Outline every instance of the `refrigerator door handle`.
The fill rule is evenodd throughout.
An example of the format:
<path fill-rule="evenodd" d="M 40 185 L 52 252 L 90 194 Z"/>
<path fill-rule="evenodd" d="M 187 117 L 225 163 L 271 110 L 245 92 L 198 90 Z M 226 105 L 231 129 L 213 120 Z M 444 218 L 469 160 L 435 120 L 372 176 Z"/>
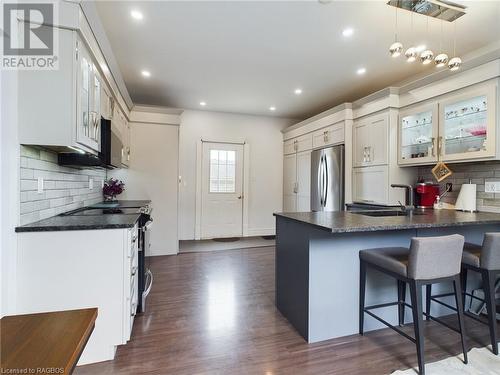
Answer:
<path fill-rule="evenodd" d="M 318 175 L 318 193 L 320 201 L 320 206 L 323 206 L 323 188 L 322 184 L 323 180 L 323 155 L 321 155 L 320 159 Z"/>
<path fill-rule="evenodd" d="M 325 154 L 324 167 L 325 178 L 324 193 L 324 197 L 323 199 L 324 203 L 325 208 L 327 204 L 328 194 L 329 178 L 328 161 L 326 156 Z"/>

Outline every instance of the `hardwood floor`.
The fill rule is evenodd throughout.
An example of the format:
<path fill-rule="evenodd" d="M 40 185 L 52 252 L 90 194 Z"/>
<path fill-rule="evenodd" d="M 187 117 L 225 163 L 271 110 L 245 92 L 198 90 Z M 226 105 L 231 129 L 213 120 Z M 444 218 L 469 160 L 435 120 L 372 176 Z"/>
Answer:
<path fill-rule="evenodd" d="M 414 344 L 388 329 L 368 333 L 363 337 L 356 335 L 309 345 L 301 338 L 276 309 L 274 303 L 274 248 L 268 247 L 205 253 L 191 253 L 153 258 L 151 265 L 155 278 L 146 313 L 136 318 L 131 341 L 117 350 L 116 360 L 78 367 L 75 371 L 76 375 L 124 374 L 260 374 L 264 375 L 289 374 L 388 374 L 395 370 L 416 366 L 416 356 Z M 426 359 L 427 363 L 461 353 L 459 335 L 435 323 L 426 323 Z M 481 347 L 489 344 L 487 327 L 466 319 L 470 346 Z M 405 328 L 411 333 L 411 326 Z"/>

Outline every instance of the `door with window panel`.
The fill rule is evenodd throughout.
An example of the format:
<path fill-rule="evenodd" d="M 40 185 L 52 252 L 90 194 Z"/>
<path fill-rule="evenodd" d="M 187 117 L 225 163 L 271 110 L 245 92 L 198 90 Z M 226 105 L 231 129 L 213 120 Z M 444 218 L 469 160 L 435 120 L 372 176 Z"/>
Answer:
<path fill-rule="evenodd" d="M 466 91 L 445 101 L 440 102 L 440 128 L 439 141 L 440 157 L 443 161 L 464 160 L 479 158 L 493 157 L 496 153 L 495 147 L 496 131 L 495 121 L 496 117 L 496 85 L 488 85 L 481 89 L 474 89 Z"/>
<path fill-rule="evenodd" d="M 202 171 L 201 237 L 205 239 L 212 238 L 237 237 L 242 236 L 243 226 L 243 144 L 213 143 L 203 142 Z"/>
<path fill-rule="evenodd" d="M 437 140 L 438 140 L 438 104 L 430 104 L 401 110 L 399 116 L 399 150 L 398 161 L 400 165 L 405 164 L 419 164 L 436 162 L 438 158 Z"/>

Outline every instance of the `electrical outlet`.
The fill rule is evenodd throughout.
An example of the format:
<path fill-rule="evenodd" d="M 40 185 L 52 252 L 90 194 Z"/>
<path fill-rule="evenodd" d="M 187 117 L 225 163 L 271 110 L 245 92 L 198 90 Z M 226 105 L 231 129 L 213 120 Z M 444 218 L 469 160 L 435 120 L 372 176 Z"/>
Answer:
<path fill-rule="evenodd" d="M 89 190 L 93 190 L 94 182 L 94 181 L 91 177 L 89 180 Z"/>
<path fill-rule="evenodd" d="M 485 181 L 485 192 L 488 193 L 500 193 L 500 181 Z"/>
<path fill-rule="evenodd" d="M 454 191 L 453 190 L 453 184 L 451 183 L 446 183 L 445 186 L 445 191 L 450 192 Z"/>
<path fill-rule="evenodd" d="M 38 177 L 37 182 L 37 192 L 39 193 L 43 193 L 44 189 L 44 179 L 42 177 Z"/>

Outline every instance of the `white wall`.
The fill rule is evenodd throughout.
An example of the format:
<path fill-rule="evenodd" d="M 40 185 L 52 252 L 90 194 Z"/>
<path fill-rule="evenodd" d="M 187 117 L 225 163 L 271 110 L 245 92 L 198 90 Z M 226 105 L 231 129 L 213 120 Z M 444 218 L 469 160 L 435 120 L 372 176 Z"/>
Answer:
<path fill-rule="evenodd" d="M 152 199 L 153 211 L 152 215 L 154 222 L 151 237 L 151 254 L 146 255 L 161 255 L 176 254 L 178 250 L 178 241 L 177 237 L 178 229 L 178 185 L 177 181 L 178 173 L 178 160 L 179 126 L 173 125 L 145 122 L 131 122 L 131 160 L 129 168 L 110 171 L 107 176 L 122 179 L 125 184 L 125 190 L 118 199 Z M 131 118 L 138 118 L 132 111 Z"/>
<path fill-rule="evenodd" d="M 0 315 L 15 313 L 15 303 L 17 243 L 17 238 L 14 230 L 18 223 L 19 213 L 19 149 L 17 133 L 17 73 L 13 71 L 0 71 L 0 185 L 1 206 L 0 225 L 0 278 L 1 282 L 0 293 Z"/>
<path fill-rule="evenodd" d="M 179 191 L 179 239 L 184 240 L 194 239 L 195 233 L 196 164 L 196 143 L 201 139 L 213 141 L 244 141 L 249 144 L 250 157 L 249 164 L 249 191 L 243 193 L 249 204 L 248 213 L 248 235 L 259 235 L 274 234 L 275 230 L 273 212 L 282 211 L 282 199 L 283 137 L 281 130 L 293 123 L 292 120 L 269 117 L 202 111 L 186 110 L 181 116 L 179 155 L 179 168 L 181 180 Z"/>

